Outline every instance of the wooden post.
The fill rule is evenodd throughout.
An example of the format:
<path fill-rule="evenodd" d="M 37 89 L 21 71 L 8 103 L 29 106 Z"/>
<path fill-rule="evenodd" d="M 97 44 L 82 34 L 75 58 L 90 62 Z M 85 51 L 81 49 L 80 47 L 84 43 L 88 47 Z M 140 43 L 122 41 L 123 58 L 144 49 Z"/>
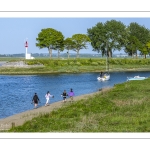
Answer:
<path fill-rule="evenodd" d="M 12 122 L 12 128 L 16 127 L 15 126 L 15 122 Z"/>

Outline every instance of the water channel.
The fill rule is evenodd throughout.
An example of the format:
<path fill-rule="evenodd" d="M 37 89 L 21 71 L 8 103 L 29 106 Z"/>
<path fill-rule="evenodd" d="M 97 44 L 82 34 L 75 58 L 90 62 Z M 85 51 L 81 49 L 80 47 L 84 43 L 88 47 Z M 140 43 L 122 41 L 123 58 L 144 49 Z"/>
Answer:
<path fill-rule="evenodd" d="M 86 94 L 98 91 L 101 88 L 112 87 L 115 85 L 114 84 L 126 82 L 127 81 L 127 77 L 132 77 L 137 75 L 142 76 L 148 77 L 150 76 L 150 72 L 146 71 L 142 72 L 113 72 L 111 73 L 111 77 L 109 81 L 102 82 L 97 80 L 99 73 L 93 73 L 71 74 L 62 74 L 40 75 L 0 75 L 0 119 L 25 111 L 32 109 L 33 109 L 33 105 L 31 105 L 32 98 L 35 92 L 37 93 L 39 97 L 41 102 L 39 106 L 44 106 L 46 100 L 45 99 L 45 95 L 48 90 L 53 96 L 54 94 L 54 98 L 51 98 L 50 103 L 53 103 L 62 100 L 61 94 L 65 89 L 68 93 L 71 87 L 74 91 L 76 96 L 80 96 L 78 95 Z"/>

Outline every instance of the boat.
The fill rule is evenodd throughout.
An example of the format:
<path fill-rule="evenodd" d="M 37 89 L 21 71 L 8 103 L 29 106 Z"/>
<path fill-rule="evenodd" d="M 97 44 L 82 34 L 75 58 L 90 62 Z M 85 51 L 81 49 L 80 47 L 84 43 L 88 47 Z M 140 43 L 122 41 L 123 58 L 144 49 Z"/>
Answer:
<path fill-rule="evenodd" d="M 110 74 L 108 73 L 103 73 L 105 74 L 101 77 L 98 77 L 96 78 L 100 81 L 106 81 L 110 79 Z"/>
<path fill-rule="evenodd" d="M 102 71 L 99 77 L 97 77 L 97 80 L 102 81 L 108 81 L 110 78 L 109 68 L 108 61 L 108 54 L 106 57 L 106 72 L 102 74 Z M 107 44 L 107 43 L 106 42 L 106 44 Z M 107 49 L 108 49 L 108 48 L 107 47 Z"/>
<path fill-rule="evenodd" d="M 149 78 L 147 77 L 133 76 L 135 77 L 127 77 L 127 81 L 136 80 L 143 80 Z"/>

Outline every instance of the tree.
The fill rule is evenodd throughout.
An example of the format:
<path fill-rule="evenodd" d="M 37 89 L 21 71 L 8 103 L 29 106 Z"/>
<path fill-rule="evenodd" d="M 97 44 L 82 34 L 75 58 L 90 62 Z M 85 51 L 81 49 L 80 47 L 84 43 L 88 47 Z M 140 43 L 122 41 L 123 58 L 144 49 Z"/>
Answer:
<path fill-rule="evenodd" d="M 105 49 L 104 41 L 106 41 L 106 39 L 105 34 L 107 33 L 103 23 L 97 23 L 96 26 L 93 27 L 88 29 L 87 30 L 88 35 L 91 40 L 91 44 L 93 48 L 93 51 L 97 51 L 98 53 L 102 52 L 102 56 L 104 55 Z"/>
<path fill-rule="evenodd" d="M 64 37 L 61 32 L 58 31 L 54 29 L 50 28 L 45 28 L 47 29 L 42 29 L 40 33 L 39 33 L 37 38 L 36 39 L 37 42 L 36 45 L 38 47 L 41 49 L 44 48 L 48 48 L 49 54 L 50 54 L 50 58 L 52 58 L 52 50 L 62 50 L 64 46 Z"/>
<path fill-rule="evenodd" d="M 107 22 L 103 24 L 104 23 L 97 23 L 96 26 L 92 27 L 91 29 L 87 29 L 88 35 L 89 36 L 91 40 L 91 44 L 94 49 L 92 50 L 100 52 L 101 51 L 103 57 L 104 54 L 110 57 L 112 57 L 112 50 L 121 50 L 121 49 L 126 41 L 127 32 L 126 31 L 126 26 L 122 23 L 120 21 L 112 20 L 111 21 L 107 21 Z"/>
<path fill-rule="evenodd" d="M 72 40 L 74 43 L 74 51 L 78 52 L 77 53 L 77 59 L 79 56 L 79 51 L 82 49 L 87 49 L 87 44 L 91 42 L 90 38 L 86 35 L 84 34 L 75 34 L 72 36 Z"/>
<path fill-rule="evenodd" d="M 107 21 L 104 25 L 107 32 L 106 37 L 106 39 L 108 43 L 108 56 L 111 57 L 112 57 L 112 49 L 113 51 L 117 50 L 121 50 L 124 46 L 124 43 L 126 43 L 127 32 L 126 31 L 126 27 L 122 22 L 114 20 L 110 20 L 112 21 Z"/>
<path fill-rule="evenodd" d="M 133 55 L 136 55 L 137 57 L 137 50 L 135 49 L 140 49 L 142 47 L 141 43 L 135 36 L 129 35 L 128 38 L 128 42 L 126 42 L 125 48 L 125 52 L 129 54 L 128 55 L 133 57 Z"/>
<path fill-rule="evenodd" d="M 144 58 L 146 58 L 146 54 L 147 56 L 150 52 L 150 40 L 149 43 L 148 41 L 144 47 L 143 46 L 142 53 L 144 54 Z"/>
<path fill-rule="evenodd" d="M 69 59 L 69 49 L 70 50 L 74 49 L 74 47 L 75 43 L 73 42 L 72 38 L 66 38 L 64 41 L 64 45 L 65 49 L 66 49 L 68 50 L 67 53 Z"/>
<path fill-rule="evenodd" d="M 150 40 L 150 33 L 149 29 L 148 29 L 143 26 L 142 26 L 135 22 L 133 22 L 127 27 L 129 28 L 129 32 L 130 36 L 134 36 L 139 42 L 140 44 L 140 48 L 139 46 L 135 46 L 136 55 L 137 57 L 137 50 L 138 50 L 142 53 L 140 54 L 144 54 L 146 59 L 146 54 L 147 54 L 146 50 L 146 46 L 145 48 L 147 42 Z"/>
<path fill-rule="evenodd" d="M 148 48 L 149 50 L 150 48 L 150 41 L 146 43 L 146 45 Z"/>

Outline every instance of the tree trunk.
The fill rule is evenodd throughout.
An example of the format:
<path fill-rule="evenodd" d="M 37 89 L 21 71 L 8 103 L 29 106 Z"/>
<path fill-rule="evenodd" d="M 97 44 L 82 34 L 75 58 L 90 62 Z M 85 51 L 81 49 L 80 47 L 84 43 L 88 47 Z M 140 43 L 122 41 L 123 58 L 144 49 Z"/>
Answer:
<path fill-rule="evenodd" d="M 58 58 L 60 58 L 60 50 L 58 50 Z"/>
<path fill-rule="evenodd" d="M 69 49 L 67 53 L 68 55 L 68 60 L 69 58 Z"/>
<path fill-rule="evenodd" d="M 50 60 L 52 57 L 52 49 L 49 49 Z"/>
<path fill-rule="evenodd" d="M 137 49 L 136 52 L 136 60 L 138 56 L 137 55 Z"/>
<path fill-rule="evenodd" d="M 112 58 L 112 51 L 110 49 L 108 54 L 109 58 Z"/>
<path fill-rule="evenodd" d="M 77 58 L 79 58 L 79 50 L 77 50 Z"/>
<path fill-rule="evenodd" d="M 110 49 L 107 54 L 107 55 L 110 59 L 112 56 Z"/>
<path fill-rule="evenodd" d="M 132 51 L 132 59 L 133 57 L 133 49 Z"/>

